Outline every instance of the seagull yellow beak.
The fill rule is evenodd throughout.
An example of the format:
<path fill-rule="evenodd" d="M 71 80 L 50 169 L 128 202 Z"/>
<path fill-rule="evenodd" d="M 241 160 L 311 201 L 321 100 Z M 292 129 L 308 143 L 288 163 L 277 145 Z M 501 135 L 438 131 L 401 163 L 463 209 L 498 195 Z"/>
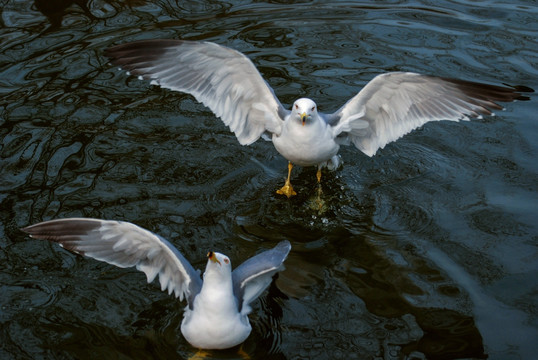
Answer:
<path fill-rule="evenodd" d="M 305 113 L 307 112 L 302 112 L 304 113 L 300 114 L 301 122 L 302 120 L 302 125 L 304 126 L 308 117 L 309 116 Z"/>
<path fill-rule="evenodd" d="M 208 259 L 212 261 L 214 263 L 219 263 L 217 264 L 221 265 L 220 261 L 217 258 L 214 252 L 210 251 L 207 254 Z"/>

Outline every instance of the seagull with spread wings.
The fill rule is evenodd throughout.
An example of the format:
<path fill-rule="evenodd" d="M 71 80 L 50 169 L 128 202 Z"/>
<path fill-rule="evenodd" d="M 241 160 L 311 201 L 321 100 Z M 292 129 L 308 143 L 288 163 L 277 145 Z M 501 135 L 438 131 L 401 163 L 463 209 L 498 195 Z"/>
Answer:
<path fill-rule="evenodd" d="M 289 241 L 282 241 L 272 249 L 264 251 L 249 259 L 232 271 L 231 261 L 226 255 L 211 251 L 207 254 L 208 260 L 202 281 L 199 273 L 172 244 L 160 236 L 138 226 L 128 222 L 83 218 L 68 218 L 48 221 L 29 226 L 22 230 L 34 238 L 52 241 L 66 249 L 122 268 L 134 266 L 146 274 L 148 283 L 159 277 L 161 288 L 181 300 L 185 297 L 188 303 L 181 326 L 181 331 L 187 341 L 195 347 L 203 349 L 226 349 L 240 344 L 245 341 L 251 331 L 248 315 L 251 311 L 250 303 L 256 299 L 271 283 L 273 275 L 283 269 L 283 264 L 291 248 Z"/>
<path fill-rule="evenodd" d="M 448 120 L 457 121 L 492 114 L 491 110 L 503 109 L 495 102 L 510 102 L 516 100 L 529 100 L 520 92 L 533 92 L 530 88 L 522 86 L 513 87 L 492 85 L 407 72 L 390 72 L 376 76 L 356 95 L 333 113 L 321 113 L 313 100 L 306 98 L 297 99 L 289 110 L 285 109 L 249 58 L 235 50 L 210 42 L 156 39 L 125 43 L 107 49 L 105 54 L 111 62 L 132 74 L 165 88 L 190 94 L 211 109 L 234 132 L 241 145 L 248 145 L 263 137 L 272 141 L 277 151 L 288 160 L 288 176 L 284 186 L 276 192 L 290 197 L 296 194 L 291 185 L 290 178 L 293 164 L 318 167 L 317 178 L 320 183 L 322 167 L 335 168 L 339 165 L 338 153 L 340 146 L 352 144 L 365 154 L 370 157 L 386 145 L 430 121 Z"/>

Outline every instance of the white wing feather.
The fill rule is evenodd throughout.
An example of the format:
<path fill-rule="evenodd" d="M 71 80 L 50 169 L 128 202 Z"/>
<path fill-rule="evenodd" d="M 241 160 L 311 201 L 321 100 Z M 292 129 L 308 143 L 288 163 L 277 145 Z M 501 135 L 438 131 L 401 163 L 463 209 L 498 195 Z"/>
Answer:
<path fill-rule="evenodd" d="M 512 88 L 430 76 L 413 73 L 393 72 L 376 76 L 359 93 L 333 114 L 327 116 L 327 121 L 334 126 L 334 133 L 343 144 L 350 141 L 367 156 L 373 156 L 380 148 L 430 121 L 449 120 L 453 121 L 466 120 L 484 115 L 492 115 L 491 109 L 503 109 L 494 101 L 512 101 L 518 99 L 528 99 L 515 91 L 533 91 L 525 87 Z"/>
<path fill-rule="evenodd" d="M 239 310 L 242 314 L 248 314 L 251 310 L 249 304 L 253 301 L 270 285 L 273 275 L 282 270 L 284 262 L 291 248 L 289 241 L 282 241 L 273 248 L 248 259 L 232 272 L 234 291 L 235 296 L 238 300 Z"/>
<path fill-rule="evenodd" d="M 106 50 L 106 55 L 110 58 L 111 62 L 134 75 L 141 76 L 164 88 L 189 93 L 212 110 L 235 134 L 241 144 L 246 145 L 253 143 L 265 132 L 280 134 L 283 119 L 288 112 L 283 107 L 251 61 L 244 55 L 232 49 L 209 42 L 201 42 L 177 40 L 146 40 L 118 45 Z"/>
<path fill-rule="evenodd" d="M 70 218 L 43 222 L 22 229 L 32 237 L 56 242 L 66 249 L 122 268 L 134 266 L 146 274 L 148 283 L 153 281 L 158 275 L 162 290 L 168 290 L 169 294 L 174 293 L 181 301 L 185 296 L 190 304 L 201 288 L 202 281 L 198 273 L 182 255 L 168 241 L 149 231 L 127 222 L 79 218 Z"/>

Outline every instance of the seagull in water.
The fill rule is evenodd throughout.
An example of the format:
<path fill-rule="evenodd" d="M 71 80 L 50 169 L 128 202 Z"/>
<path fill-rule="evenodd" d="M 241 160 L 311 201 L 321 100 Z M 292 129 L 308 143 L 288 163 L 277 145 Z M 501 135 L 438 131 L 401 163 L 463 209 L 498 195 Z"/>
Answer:
<path fill-rule="evenodd" d="M 276 192 L 290 197 L 296 194 L 290 182 L 291 171 L 294 163 L 303 166 L 318 166 L 317 179 L 320 184 L 322 168 L 335 169 L 339 164 L 338 152 L 341 145 L 352 144 L 365 154 L 370 157 L 386 145 L 430 121 L 449 120 L 453 121 L 466 120 L 492 114 L 491 110 L 503 109 L 496 102 L 510 102 L 516 100 L 529 100 L 520 92 L 534 92 L 530 88 L 522 86 L 511 87 L 491 85 L 461 80 L 431 76 L 408 72 L 390 72 L 376 76 L 361 91 L 333 113 L 326 114 L 319 112 L 316 103 L 308 98 L 301 98 L 295 101 L 290 110 L 285 109 L 251 61 L 240 52 L 211 42 L 157 39 L 139 41 L 118 45 L 107 49 L 105 54 L 113 64 L 142 79 L 146 79 L 161 87 L 190 94 L 212 110 L 234 132 L 241 145 L 248 145 L 263 137 L 272 141 L 277 151 L 288 160 L 288 176 L 284 186 Z"/>
<path fill-rule="evenodd" d="M 124 268 L 134 266 L 146 274 L 148 283 L 153 281 L 158 275 L 162 291 L 166 290 L 181 300 L 186 297 L 187 303 L 180 331 L 192 346 L 202 349 L 227 349 L 245 342 L 251 331 L 248 315 L 251 311 L 250 303 L 256 299 L 271 283 L 273 275 L 283 269 L 283 264 L 291 248 L 289 241 L 282 241 L 272 249 L 262 252 L 246 261 L 233 271 L 229 257 L 220 253 L 211 251 L 207 254 L 208 260 L 202 281 L 199 273 L 169 241 L 147 230 L 128 222 L 83 218 L 68 218 L 43 222 L 21 229 L 32 237 L 55 242 L 67 250 Z"/>

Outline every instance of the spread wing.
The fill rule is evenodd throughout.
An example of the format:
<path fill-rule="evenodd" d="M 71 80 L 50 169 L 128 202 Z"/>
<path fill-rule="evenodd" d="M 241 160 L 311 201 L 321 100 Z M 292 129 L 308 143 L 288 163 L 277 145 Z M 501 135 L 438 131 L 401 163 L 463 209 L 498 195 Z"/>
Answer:
<path fill-rule="evenodd" d="M 373 156 L 378 149 L 430 121 L 448 120 L 457 121 L 492 114 L 491 110 L 499 110 L 503 108 L 495 102 L 510 102 L 516 100 L 529 100 L 527 96 L 522 96 L 519 92 L 532 92 L 532 89 L 525 87 L 504 87 L 459 80 L 436 77 L 412 73 L 392 72 L 377 76 L 372 80 L 355 96 L 336 112 L 327 116 L 327 122 L 333 126 L 335 135 L 342 144 L 351 142 L 368 156 Z"/>
<path fill-rule="evenodd" d="M 232 49 L 213 43 L 177 40 L 146 40 L 117 45 L 106 50 L 105 54 L 111 62 L 134 75 L 150 80 L 164 88 L 189 93 L 213 111 L 235 134 L 242 145 L 253 144 L 265 131 L 280 134 L 283 119 L 288 114 L 254 65 L 245 55 Z"/>
<path fill-rule="evenodd" d="M 249 304 L 254 300 L 270 285 L 273 275 L 283 269 L 283 264 L 291 248 L 291 244 L 287 241 L 282 241 L 273 248 L 248 259 L 233 271 L 232 275 L 234 290 L 234 294 L 238 300 L 239 311 L 243 314 L 248 314 L 251 310 Z"/>
<path fill-rule="evenodd" d="M 34 238 L 52 241 L 57 243 L 66 249 L 122 268 L 134 266 L 146 274 L 148 283 L 153 281 L 158 274 L 162 290 L 167 289 L 169 294 L 174 293 L 181 301 L 185 296 L 191 308 L 195 296 L 199 293 L 202 286 L 202 281 L 199 274 L 174 246 L 166 240 L 151 232 L 128 222 L 114 221 L 84 218 L 68 218 L 48 221 L 29 226 L 22 230 Z"/>

